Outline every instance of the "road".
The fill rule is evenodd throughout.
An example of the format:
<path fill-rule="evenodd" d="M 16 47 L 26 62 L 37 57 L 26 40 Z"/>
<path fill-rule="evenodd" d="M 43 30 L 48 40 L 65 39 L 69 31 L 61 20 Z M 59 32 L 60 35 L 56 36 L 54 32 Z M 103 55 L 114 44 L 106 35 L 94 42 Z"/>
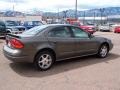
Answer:
<path fill-rule="evenodd" d="M 103 59 L 100 59 L 93 56 L 86 57 L 69 60 L 58 62 L 54 65 L 54 67 L 47 71 L 42 72 L 40 71 L 36 71 L 33 66 L 32 64 L 22 63 L 14 63 L 10 61 L 5 58 L 2 52 L 3 44 L 4 46 L 4 41 L 2 40 L 0 40 L 0 90 L 120 90 L 120 34 L 115 34 L 111 32 L 97 32 L 96 35 L 98 35 L 106 37 L 111 39 L 114 44 L 114 48 L 113 49 L 110 53 L 107 58 Z"/>

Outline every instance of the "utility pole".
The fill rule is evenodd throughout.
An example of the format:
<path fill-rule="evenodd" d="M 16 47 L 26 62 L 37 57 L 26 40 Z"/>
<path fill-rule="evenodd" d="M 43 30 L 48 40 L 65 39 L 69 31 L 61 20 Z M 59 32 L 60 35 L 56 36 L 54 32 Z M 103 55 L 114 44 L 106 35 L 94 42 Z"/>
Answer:
<path fill-rule="evenodd" d="M 95 10 L 94 13 L 94 24 L 95 24 L 96 12 Z"/>
<path fill-rule="evenodd" d="M 13 0 L 11 0 L 13 4 L 12 6 L 12 10 L 14 13 L 15 5 L 14 3 L 16 2 Z"/>
<path fill-rule="evenodd" d="M 77 0 L 75 0 L 75 18 L 78 19 L 77 12 L 77 2 L 78 4 Z"/>
<path fill-rule="evenodd" d="M 68 10 L 62 12 L 64 13 L 64 18 L 67 18 L 67 14 Z"/>
<path fill-rule="evenodd" d="M 60 18 L 59 13 L 59 7 L 58 10 L 58 20 Z"/>
<path fill-rule="evenodd" d="M 102 9 L 100 8 L 101 20 L 101 26 L 102 24 Z"/>
<path fill-rule="evenodd" d="M 10 1 L 14 4 L 12 6 L 13 16 L 15 16 L 14 12 L 15 10 L 15 1 L 13 0 Z"/>
<path fill-rule="evenodd" d="M 85 24 L 85 21 L 86 13 L 87 12 L 83 11 L 83 24 Z"/>
<path fill-rule="evenodd" d="M 100 8 L 101 16 L 101 26 L 103 24 L 103 20 L 102 19 L 104 10 L 106 10 L 104 8 Z"/>
<path fill-rule="evenodd" d="M 110 23 L 109 18 L 110 13 L 111 15 L 111 10 L 108 10 L 107 15 L 107 23 Z"/>

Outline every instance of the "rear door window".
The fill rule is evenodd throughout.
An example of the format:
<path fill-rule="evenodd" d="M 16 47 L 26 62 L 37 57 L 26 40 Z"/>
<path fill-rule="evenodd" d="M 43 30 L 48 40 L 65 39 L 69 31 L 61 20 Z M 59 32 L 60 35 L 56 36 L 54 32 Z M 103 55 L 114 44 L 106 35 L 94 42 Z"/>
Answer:
<path fill-rule="evenodd" d="M 70 31 L 68 27 L 58 27 L 56 28 L 55 28 L 49 32 L 48 36 L 51 37 L 59 37 L 64 38 L 71 37 L 71 35 Z"/>

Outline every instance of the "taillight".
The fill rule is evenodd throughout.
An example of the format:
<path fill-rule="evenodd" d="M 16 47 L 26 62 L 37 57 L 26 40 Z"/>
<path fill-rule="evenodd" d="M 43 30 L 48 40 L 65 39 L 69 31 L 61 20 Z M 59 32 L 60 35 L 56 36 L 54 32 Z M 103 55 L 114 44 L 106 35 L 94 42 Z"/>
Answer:
<path fill-rule="evenodd" d="M 20 49 L 24 47 L 24 44 L 20 41 L 16 39 L 11 39 L 10 42 L 11 46 L 14 48 Z"/>

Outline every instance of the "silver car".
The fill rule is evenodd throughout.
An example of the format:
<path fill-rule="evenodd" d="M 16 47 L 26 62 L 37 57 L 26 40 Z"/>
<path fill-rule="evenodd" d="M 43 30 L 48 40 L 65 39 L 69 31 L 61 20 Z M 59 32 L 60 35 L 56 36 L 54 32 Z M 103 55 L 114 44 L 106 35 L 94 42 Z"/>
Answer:
<path fill-rule="evenodd" d="M 104 25 L 101 25 L 97 28 L 99 28 L 99 31 L 103 31 L 108 32 L 113 31 L 111 29 L 111 25 L 106 25 L 108 24 Z"/>
<path fill-rule="evenodd" d="M 46 70 L 50 68 L 54 63 L 56 61 L 72 58 L 91 55 L 96 55 L 102 58 L 105 58 L 108 54 L 108 53 L 113 47 L 111 40 L 101 37 L 97 37 L 90 34 L 86 32 L 78 27 L 70 25 L 58 24 L 53 24 L 51 25 L 44 25 L 35 27 L 29 30 L 22 33 L 23 34 L 13 35 L 9 34 L 6 38 L 6 45 L 4 45 L 3 52 L 4 50 L 4 55 L 10 60 L 14 61 L 15 62 L 27 62 L 34 63 L 35 67 L 38 69 L 42 70 Z"/>

